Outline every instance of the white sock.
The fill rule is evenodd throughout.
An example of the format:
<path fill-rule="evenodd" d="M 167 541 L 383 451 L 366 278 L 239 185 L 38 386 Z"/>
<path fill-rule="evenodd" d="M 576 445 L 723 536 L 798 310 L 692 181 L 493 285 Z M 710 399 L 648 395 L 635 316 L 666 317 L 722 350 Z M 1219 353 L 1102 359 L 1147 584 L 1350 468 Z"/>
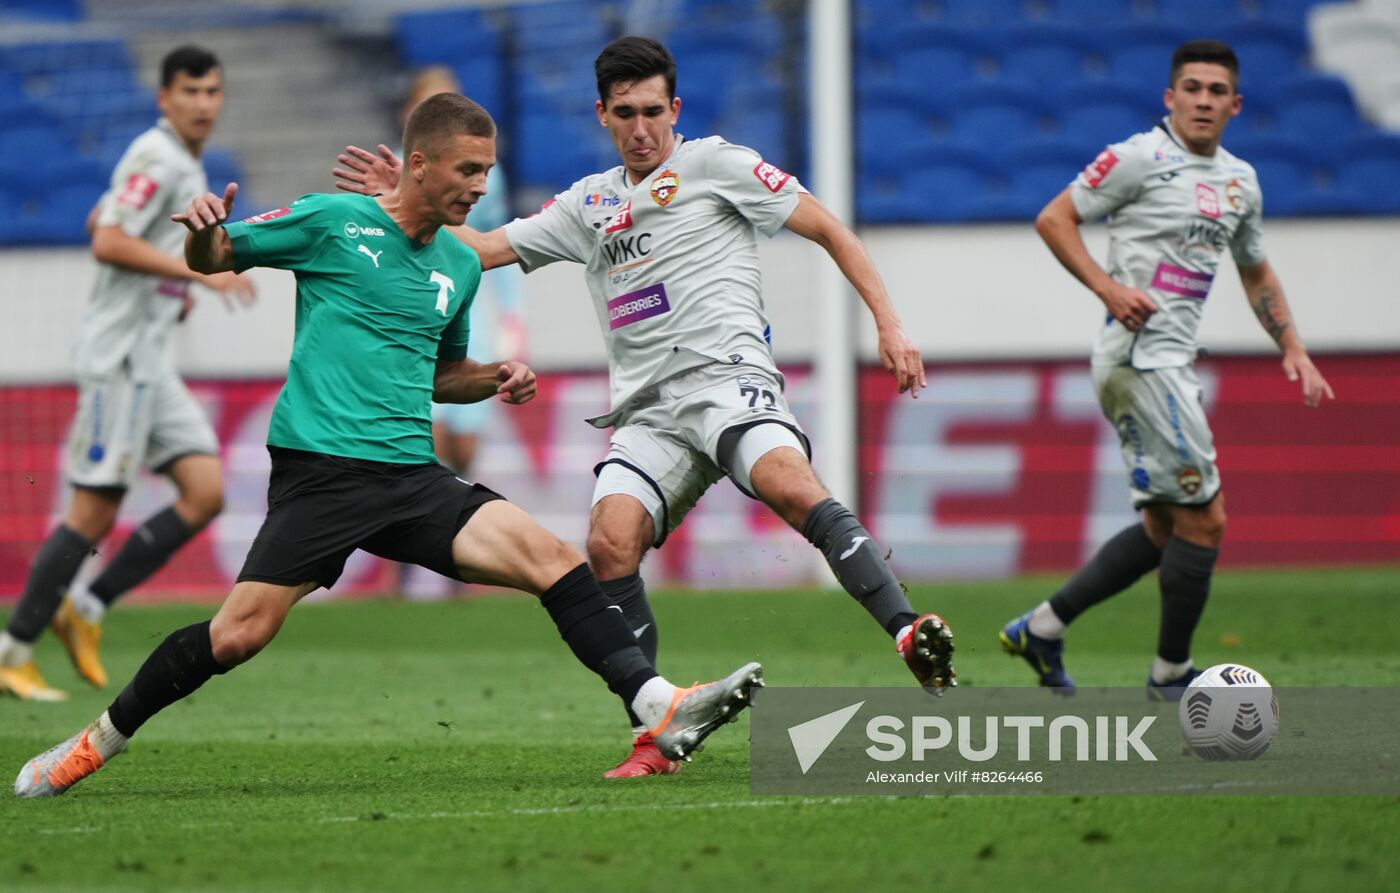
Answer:
<path fill-rule="evenodd" d="M 673 700 L 676 687 L 660 676 L 656 676 L 646 682 L 638 692 L 630 706 L 634 714 L 649 728 L 655 728 L 665 717 Z"/>
<path fill-rule="evenodd" d="M 15 639 L 7 632 L 0 632 L 0 667 L 9 667 L 20 666 L 29 662 L 32 657 L 33 644 Z"/>
<path fill-rule="evenodd" d="M 68 596 L 78 614 L 89 623 L 99 623 L 103 620 L 108 606 L 95 596 L 91 594 L 85 584 L 76 583 L 68 590 Z"/>
<path fill-rule="evenodd" d="M 1190 659 L 1182 663 L 1174 663 L 1166 661 L 1159 657 L 1155 657 L 1150 671 L 1152 681 L 1160 685 L 1179 679 L 1183 676 L 1192 668 L 1193 664 Z"/>
<path fill-rule="evenodd" d="M 895 636 L 896 650 L 900 642 L 902 642 L 905 636 L 909 635 L 913 627 L 913 624 L 907 624 L 899 630 Z"/>
<path fill-rule="evenodd" d="M 104 710 L 100 717 L 89 726 L 88 731 L 89 740 L 105 761 L 124 750 L 129 740 L 127 736 L 123 735 L 112 725 L 108 712 Z"/>
<path fill-rule="evenodd" d="M 1027 626 L 1032 634 L 1042 639 L 1055 640 L 1061 639 L 1066 629 L 1066 624 L 1055 614 L 1048 600 L 1043 602 L 1033 611 Z"/>

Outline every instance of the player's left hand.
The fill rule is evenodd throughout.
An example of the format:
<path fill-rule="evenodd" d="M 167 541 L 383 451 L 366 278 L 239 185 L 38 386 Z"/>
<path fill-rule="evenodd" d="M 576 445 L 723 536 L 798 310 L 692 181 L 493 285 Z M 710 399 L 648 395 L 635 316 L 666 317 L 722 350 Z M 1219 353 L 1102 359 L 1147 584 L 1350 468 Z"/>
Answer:
<path fill-rule="evenodd" d="M 169 217 L 174 222 L 181 223 L 193 232 L 200 233 L 207 229 L 222 225 L 227 219 L 232 209 L 238 189 L 238 184 L 230 181 L 222 198 L 211 193 L 196 196 L 184 210 Z"/>
<path fill-rule="evenodd" d="M 1324 396 L 1335 401 L 1335 396 L 1329 384 L 1316 368 L 1306 352 L 1301 351 L 1294 353 L 1286 353 L 1281 364 L 1289 381 L 1295 382 L 1301 380 L 1305 404 L 1309 407 L 1317 407 Z"/>
<path fill-rule="evenodd" d="M 916 398 L 920 389 L 926 387 L 926 377 L 921 354 L 908 338 L 901 327 L 897 325 L 879 331 L 879 352 L 882 364 L 897 380 L 899 393 L 911 392 L 911 396 Z"/>
<path fill-rule="evenodd" d="M 501 396 L 504 402 L 516 405 L 527 403 L 537 395 L 537 383 L 535 373 L 526 364 L 516 361 L 508 361 L 500 364 L 496 372 L 497 386 L 497 394 Z"/>

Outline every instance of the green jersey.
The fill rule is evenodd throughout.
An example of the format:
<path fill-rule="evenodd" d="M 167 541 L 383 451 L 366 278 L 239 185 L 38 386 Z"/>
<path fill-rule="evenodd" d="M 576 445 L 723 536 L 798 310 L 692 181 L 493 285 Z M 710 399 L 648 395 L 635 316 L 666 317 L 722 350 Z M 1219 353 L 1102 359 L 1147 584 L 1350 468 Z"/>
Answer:
<path fill-rule="evenodd" d="M 473 251 L 448 233 L 441 233 L 428 245 L 410 239 L 372 197 L 316 194 L 298 199 L 291 207 L 263 213 L 225 226 L 232 242 L 236 271 L 262 266 L 292 270 L 297 279 L 295 336 L 287 376 L 270 422 L 267 444 L 350 458 L 405 464 L 435 462 L 430 415 L 436 361 L 465 358 L 469 332 L 469 310 L 481 277 L 480 261 Z"/>

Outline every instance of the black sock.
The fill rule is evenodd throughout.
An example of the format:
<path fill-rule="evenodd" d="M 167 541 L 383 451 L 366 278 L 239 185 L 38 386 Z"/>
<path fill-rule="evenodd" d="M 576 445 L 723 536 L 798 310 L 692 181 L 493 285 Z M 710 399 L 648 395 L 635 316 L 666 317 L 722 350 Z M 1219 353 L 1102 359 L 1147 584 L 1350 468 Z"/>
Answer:
<path fill-rule="evenodd" d="M 66 524 L 60 524 L 43 543 L 35 554 L 23 593 L 10 616 L 6 629 L 13 638 L 30 643 L 34 642 L 49 624 L 60 606 L 63 596 L 83 562 L 92 550 L 92 544 Z"/>
<path fill-rule="evenodd" d="M 1096 553 L 1049 601 L 1054 614 L 1067 625 L 1089 608 L 1127 588 L 1162 562 L 1162 552 L 1148 536 L 1142 523 L 1136 523 L 1124 529 L 1105 542 Z"/>
<path fill-rule="evenodd" d="M 657 660 L 659 636 L 655 620 L 646 595 L 645 585 L 639 572 L 627 576 L 607 581 L 600 581 L 601 588 L 611 601 L 622 609 L 624 619 L 636 638 L 638 645 L 649 662 L 655 667 Z M 634 729 L 644 725 L 632 711 L 629 702 L 626 708 L 629 720 Z"/>
<path fill-rule="evenodd" d="M 833 498 L 828 498 L 812 509 L 802 527 L 802 534 L 822 551 L 830 567 L 845 590 L 862 605 L 891 636 L 917 619 L 900 583 L 894 575 L 871 536 L 849 510 Z"/>
<path fill-rule="evenodd" d="M 541 596 L 541 602 L 551 616 L 564 639 L 580 662 L 603 678 L 610 690 L 619 695 L 629 707 L 642 685 L 658 675 L 627 625 L 622 612 L 605 595 L 587 564 L 581 564 L 559 580 Z"/>
<path fill-rule="evenodd" d="M 123 594 L 145 581 L 167 562 L 171 555 L 194 536 L 195 532 L 171 506 L 149 518 L 135 530 L 112 561 L 89 587 L 89 592 L 109 606 Z"/>
<path fill-rule="evenodd" d="M 167 706 L 191 694 L 212 676 L 226 673 L 229 669 L 215 662 L 210 639 L 210 620 L 180 629 L 169 635 L 147 659 L 133 678 L 108 708 L 109 718 L 118 732 L 130 737 L 150 718 Z"/>
<path fill-rule="evenodd" d="M 1174 663 L 1184 663 L 1190 659 L 1191 640 L 1208 598 L 1213 568 L 1218 556 L 1218 549 L 1203 546 L 1172 536 L 1163 551 L 1159 579 L 1161 594 L 1161 620 L 1157 653 L 1161 659 Z"/>

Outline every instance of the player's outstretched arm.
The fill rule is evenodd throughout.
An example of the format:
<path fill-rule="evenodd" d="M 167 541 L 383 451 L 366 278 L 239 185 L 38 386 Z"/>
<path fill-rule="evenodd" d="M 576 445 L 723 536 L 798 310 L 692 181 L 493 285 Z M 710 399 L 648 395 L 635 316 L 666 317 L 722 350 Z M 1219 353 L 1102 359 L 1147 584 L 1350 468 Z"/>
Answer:
<path fill-rule="evenodd" d="M 256 294 L 253 283 L 247 278 L 230 272 L 213 275 L 205 275 L 194 270 L 180 258 L 170 256 L 143 239 L 130 234 L 119 224 L 97 225 L 99 207 L 94 207 L 88 218 L 92 254 L 98 261 L 128 270 L 169 279 L 191 280 L 219 292 L 231 309 L 230 298 L 235 298 L 244 305 L 251 304 Z M 191 298 L 186 297 L 187 305 L 181 316 L 181 321 L 187 315 Z"/>
<path fill-rule="evenodd" d="M 1060 263 L 1103 302 L 1109 313 L 1129 331 L 1138 331 L 1158 309 L 1154 301 L 1144 292 L 1114 281 L 1093 258 L 1085 245 L 1079 227 L 1083 222 L 1074 204 L 1068 187 L 1042 209 L 1035 222 L 1037 232 Z"/>
<path fill-rule="evenodd" d="M 535 373 L 526 364 L 516 361 L 507 361 L 499 363 L 481 363 L 468 359 L 453 361 L 439 361 L 435 372 L 433 401 L 441 403 L 476 403 L 499 394 L 504 402 L 517 405 L 529 402 L 537 395 L 537 383 Z"/>
<path fill-rule="evenodd" d="M 231 240 L 223 226 L 231 211 L 238 188 L 237 183 L 229 183 L 222 198 L 211 193 L 195 197 L 184 210 L 171 216 L 172 221 L 183 224 L 190 231 L 186 236 L 185 257 L 190 269 L 206 275 L 233 270 L 233 252 Z"/>
<path fill-rule="evenodd" d="M 814 197 L 805 193 L 800 195 L 798 204 L 784 225 L 791 231 L 820 245 L 833 259 L 845 277 L 856 290 L 872 314 L 877 329 L 882 366 L 895 377 L 901 393 L 909 391 L 914 398 L 927 383 L 921 354 L 907 336 L 887 294 L 878 272 L 859 238 Z"/>
<path fill-rule="evenodd" d="M 1306 406 L 1317 407 L 1324 396 L 1335 399 L 1331 387 L 1313 364 L 1298 334 L 1278 276 L 1269 263 L 1265 261 L 1255 266 L 1238 266 L 1246 297 L 1261 325 L 1284 353 L 1283 368 L 1289 381 L 1300 381 Z"/>

